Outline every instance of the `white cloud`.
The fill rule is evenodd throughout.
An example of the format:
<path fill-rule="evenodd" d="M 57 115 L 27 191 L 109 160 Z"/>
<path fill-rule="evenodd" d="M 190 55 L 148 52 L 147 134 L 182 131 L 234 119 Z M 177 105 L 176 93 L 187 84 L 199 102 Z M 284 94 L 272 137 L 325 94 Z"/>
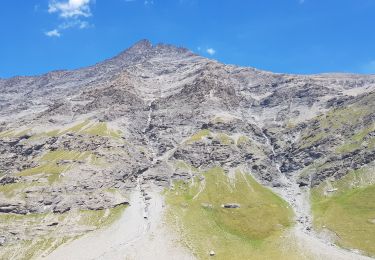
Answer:
<path fill-rule="evenodd" d="M 90 25 L 87 21 L 83 21 L 78 19 L 73 19 L 75 20 L 68 20 L 60 24 L 58 27 L 59 30 L 65 30 L 71 28 L 75 28 L 82 29 L 89 28 L 90 26 Z"/>
<path fill-rule="evenodd" d="M 61 36 L 60 32 L 56 29 L 50 31 L 46 32 L 45 31 L 45 35 L 49 37 L 59 37 Z"/>
<path fill-rule="evenodd" d="M 145 6 L 153 5 L 154 3 L 154 1 L 152 0 L 145 0 L 144 3 Z"/>
<path fill-rule="evenodd" d="M 49 5 L 48 12 L 51 13 L 58 13 L 59 16 L 63 18 L 80 17 L 80 16 L 84 17 L 88 17 L 92 15 L 91 13 L 90 6 L 90 0 L 74 0 L 62 1 L 50 0 Z"/>
<path fill-rule="evenodd" d="M 90 4 L 95 2 L 95 0 L 49 0 L 48 11 L 51 14 L 57 14 L 62 21 L 56 28 L 44 34 L 51 37 L 54 36 L 61 37 L 61 32 L 70 28 L 85 29 L 93 26 L 86 19 L 92 15 L 90 7 Z"/>
<path fill-rule="evenodd" d="M 212 48 L 207 48 L 206 51 L 209 55 L 214 55 L 216 52 L 216 50 Z"/>

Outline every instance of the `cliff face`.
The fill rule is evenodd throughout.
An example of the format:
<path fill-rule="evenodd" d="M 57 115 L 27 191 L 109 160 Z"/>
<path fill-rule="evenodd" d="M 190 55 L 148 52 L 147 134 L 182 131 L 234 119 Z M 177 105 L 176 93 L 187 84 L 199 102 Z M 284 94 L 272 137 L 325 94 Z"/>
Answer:
<path fill-rule="evenodd" d="M 375 158 L 375 76 L 336 74 L 313 75 L 309 76 L 278 74 L 247 68 L 227 65 L 195 55 L 188 50 L 168 45 L 153 45 L 147 41 L 141 41 L 117 56 L 90 67 L 71 71 L 57 71 L 34 77 L 18 77 L 0 80 L 0 212 L 24 215 L 28 213 L 46 214 L 52 212 L 58 214 L 75 210 L 96 210 L 113 208 L 127 202 L 124 196 L 139 180 L 143 183 L 153 182 L 166 187 L 175 179 L 191 180 L 195 173 L 175 167 L 181 161 L 198 169 L 209 169 L 218 165 L 227 173 L 239 168 L 251 174 L 261 183 L 282 191 L 296 186 L 312 188 L 327 180 L 338 180 L 352 171 L 371 166 Z M 2 233 L 4 244 L 29 237 L 27 233 L 12 227 Z M 285 198 L 294 206 L 291 198 Z"/>

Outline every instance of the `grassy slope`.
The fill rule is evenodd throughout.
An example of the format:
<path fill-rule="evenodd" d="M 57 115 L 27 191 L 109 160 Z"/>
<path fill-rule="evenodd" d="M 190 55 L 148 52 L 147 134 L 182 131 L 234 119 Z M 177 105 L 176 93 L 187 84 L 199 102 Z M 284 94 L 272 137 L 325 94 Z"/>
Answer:
<path fill-rule="evenodd" d="M 350 136 L 343 136 L 343 138 L 343 143 L 336 148 L 336 153 L 346 153 L 362 147 L 373 149 L 375 145 L 375 141 L 373 137 L 369 136 L 370 133 L 375 131 L 375 123 L 366 126 L 363 124 L 364 118 L 372 115 L 375 110 L 375 103 L 371 99 L 375 98 L 375 93 L 369 96 L 361 99 L 355 103 L 345 107 L 331 110 L 324 115 L 316 117 L 317 123 L 317 128 L 309 129 L 303 133 L 302 138 L 301 148 L 310 146 L 330 136 L 342 136 L 346 127 L 356 126 L 356 131 Z"/>
<path fill-rule="evenodd" d="M 375 171 L 374 167 L 367 167 L 350 173 L 338 181 L 322 183 L 317 187 L 313 188 L 312 193 L 312 207 L 314 215 L 314 223 L 317 229 L 319 230 L 325 227 L 334 232 L 337 236 L 337 243 L 342 246 L 348 248 L 355 248 L 363 251 L 375 257 Z M 338 189 L 332 194 L 326 191 L 330 189 Z"/>
<path fill-rule="evenodd" d="M 27 169 L 20 172 L 16 175 L 23 176 L 29 176 L 39 174 L 48 176 L 49 183 L 52 183 L 58 180 L 62 172 L 72 169 L 75 161 L 79 161 L 88 163 L 92 163 L 97 161 L 96 156 L 89 152 L 85 152 L 62 150 L 57 150 L 55 151 L 50 151 L 43 155 L 39 160 L 39 166 L 32 168 Z M 62 165 L 58 163 L 62 161 L 66 161 L 68 162 Z"/>
<path fill-rule="evenodd" d="M 166 200 L 169 205 L 169 216 L 179 229 L 184 243 L 201 259 L 207 259 L 209 250 L 214 250 L 216 254 L 216 259 L 300 259 L 297 249 L 285 250 L 286 246 L 280 238 L 291 224 L 292 212 L 285 202 L 269 190 L 260 185 L 250 176 L 237 170 L 233 181 L 229 179 L 221 168 L 213 168 L 204 173 L 205 181 L 196 179 L 193 184 L 179 182 L 175 183 L 175 188 L 166 192 Z M 241 203 L 241 209 L 225 209 L 220 206 L 224 203 Z M 212 205 L 207 207 L 203 204 Z"/>
<path fill-rule="evenodd" d="M 95 229 L 108 225 L 117 219 L 124 209 L 124 206 L 119 206 L 106 212 L 105 210 L 91 211 L 89 210 L 70 212 L 62 214 L 32 214 L 28 215 L 0 214 L 0 220 L 3 225 L 15 223 L 19 225 L 25 226 L 25 232 L 38 226 L 43 225 L 44 221 L 50 222 L 51 219 L 57 219 L 61 222 L 77 222 L 77 226 L 88 226 Z M 75 162 L 79 161 L 100 167 L 104 161 L 88 151 L 86 152 L 63 150 L 49 151 L 37 159 L 39 166 L 23 170 L 16 175 L 23 176 L 39 175 L 47 177 L 50 185 L 59 180 L 62 173 L 75 167 Z M 59 225 L 52 233 L 47 236 L 42 237 L 38 236 L 32 241 L 27 241 L 23 240 L 16 244 L 0 248 L 0 259 L 33 259 L 43 253 L 51 251 L 63 243 L 76 238 L 59 234 Z M 104 123 L 100 122 L 96 123 L 88 121 L 84 121 L 67 129 L 58 129 L 43 133 L 34 134 L 30 139 L 37 139 L 46 136 L 59 136 L 69 132 L 89 136 L 102 136 L 119 139 L 122 133 L 111 129 Z M 7 198 L 11 198 L 17 195 L 23 194 L 25 189 L 35 185 L 43 185 L 36 182 L 19 182 L 0 186 L 0 194 Z M 32 131 L 28 129 L 26 130 L 11 130 L 0 133 L 0 138 L 11 138 L 21 136 Z M 59 163 L 65 161 L 62 165 Z"/>
<path fill-rule="evenodd" d="M 360 249 L 372 255 L 375 255 L 375 225 L 370 221 L 375 218 L 375 190 L 374 186 L 375 170 L 373 166 L 368 165 L 363 168 L 349 173 L 341 179 L 336 181 L 327 181 L 312 189 L 312 206 L 314 218 L 314 223 L 317 229 L 322 229 L 323 225 L 337 236 L 337 243 L 343 247 Z M 374 113 L 375 105 L 373 101 L 375 94 L 371 94 L 346 107 L 331 110 L 327 114 L 317 117 L 317 127 L 302 134 L 301 147 L 306 147 L 314 145 L 318 142 L 328 137 L 337 137 L 339 141 L 335 147 L 331 147 L 332 153 L 340 156 L 352 152 L 357 149 L 373 151 L 375 147 L 375 140 L 374 135 L 375 127 L 375 123 L 370 121 L 366 125 L 363 123 L 365 118 L 369 118 Z M 304 169 L 301 173 L 301 175 L 309 174 L 321 171 L 335 166 L 333 162 L 328 162 L 321 160 Z M 327 190 L 337 189 L 336 193 L 328 192 Z"/>

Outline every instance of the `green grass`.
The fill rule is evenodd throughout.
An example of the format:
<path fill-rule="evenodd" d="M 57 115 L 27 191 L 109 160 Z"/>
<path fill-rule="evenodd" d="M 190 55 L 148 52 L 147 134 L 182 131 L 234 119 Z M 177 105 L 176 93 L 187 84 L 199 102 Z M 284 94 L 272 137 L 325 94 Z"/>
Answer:
<path fill-rule="evenodd" d="M 0 133 L 0 138 L 10 138 L 19 137 L 29 133 L 30 131 L 30 129 L 26 129 L 22 130 L 9 130 L 1 132 Z"/>
<path fill-rule="evenodd" d="M 90 152 L 70 151 L 68 150 L 58 150 L 54 151 L 51 151 L 44 155 L 40 160 L 43 161 L 52 161 L 71 160 L 78 160 L 83 161 L 87 159 L 91 154 Z"/>
<path fill-rule="evenodd" d="M 190 139 L 186 142 L 190 144 L 191 143 L 197 142 L 201 140 L 206 137 L 210 136 L 211 134 L 210 130 L 206 129 L 202 129 L 204 130 L 201 130 L 196 133 L 192 136 L 191 135 Z"/>
<path fill-rule="evenodd" d="M 69 132 L 71 132 L 83 134 L 96 136 L 100 136 L 109 137 L 117 139 L 121 137 L 121 131 L 115 130 L 113 130 L 109 128 L 107 123 L 103 122 L 92 122 L 86 121 L 84 122 L 79 124 L 67 130 Z"/>
<path fill-rule="evenodd" d="M 360 124 L 363 117 L 372 112 L 368 107 L 365 107 L 352 105 L 348 107 L 336 109 L 330 111 L 325 115 L 321 116 L 320 124 L 322 128 L 326 128 L 331 130 L 340 129 L 347 125 L 349 125 Z"/>
<path fill-rule="evenodd" d="M 370 105 L 366 103 L 367 104 L 356 104 L 343 108 L 333 109 L 327 112 L 326 114 L 315 117 L 319 126 L 314 129 L 309 129 L 303 133 L 302 138 L 301 148 L 304 148 L 310 146 L 323 139 L 329 136 L 340 135 L 346 134 L 343 132 L 347 127 L 356 126 L 362 125 L 363 119 L 366 116 L 370 115 L 375 109 L 374 105 Z M 363 139 L 370 131 L 374 131 L 374 124 L 368 128 L 360 130 L 360 132 L 356 133 L 352 136 L 352 140 L 349 140 L 348 142 L 337 148 L 336 152 L 344 152 L 351 151 L 360 147 L 362 143 Z"/>
<path fill-rule="evenodd" d="M 87 120 L 85 121 L 84 121 L 73 126 L 63 131 L 63 133 L 73 132 L 74 133 L 78 133 L 91 122 Z"/>
<path fill-rule="evenodd" d="M 220 133 L 215 136 L 219 139 L 220 143 L 224 144 L 225 145 L 230 145 L 235 143 L 233 139 L 231 137 L 224 133 Z"/>
<path fill-rule="evenodd" d="M 47 176 L 49 183 L 54 183 L 60 178 L 62 173 L 71 169 L 74 167 L 74 161 L 82 161 L 87 163 L 91 163 L 98 166 L 100 165 L 100 159 L 98 158 L 90 152 L 71 151 L 65 150 L 58 150 L 54 151 L 51 151 L 43 155 L 39 160 L 40 165 L 39 166 L 23 170 L 16 175 L 21 176 L 31 176 L 41 174 L 39 175 Z M 67 163 L 61 164 L 58 163 L 62 161 L 67 161 Z"/>
<path fill-rule="evenodd" d="M 328 136 L 326 133 L 322 132 L 317 132 L 319 133 L 308 136 L 303 137 L 303 142 L 301 146 L 301 148 L 305 148 L 310 146 L 319 141 Z"/>
<path fill-rule="evenodd" d="M 375 174 L 373 167 L 367 167 L 350 173 L 343 178 L 337 181 L 329 183 L 323 183 L 316 187 L 312 191 L 312 208 L 314 216 L 314 225 L 319 231 L 324 226 L 333 232 L 337 235 L 337 239 L 336 243 L 343 247 L 349 248 L 353 248 L 361 250 L 372 256 L 375 256 L 375 225 L 372 220 L 375 220 Z M 338 190 L 332 194 L 326 191 L 330 188 L 337 188 Z"/>
<path fill-rule="evenodd" d="M 280 237 L 292 223 L 292 212 L 287 203 L 269 190 L 258 183 L 249 175 L 237 170 L 235 180 L 229 180 L 222 168 L 217 167 L 211 169 L 204 173 L 205 181 L 199 181 L 197 177 L 193 185 L 182 182 L 176 182 L 174 189 L 166 191 L 166 201 L 169 206 L 169 220 L 174 223 L 181 236 L 183 241 L 194 253 L 199 259 L 207 259 L 209 250 L 214 250 L 216 254 L 215 259 L 301 259 L 296 249 L 284 251 Z M 225 203 L 239 203 L 242 207 L 235 209 L 225 209 L 220 206 Z M 213 207 L 202 207 L 202 203 L 209 204 Z"/>
<path fill-rule="evenodd" d="M 125 205 L 121 205 L 114 208 L 110 209 L 108 215 L 106 214 L 106 210 L 82 210 L 80 211 L 81 217 L 79 221 L 80 226 L 81 225 L 94 226 L 97 228 L 101 228 L 110 224 L 117 220 L 121 215 L 126 208 L 126 206 Z"/>
<path fill-rule="evenodd" d="M 240 136 L 237 140 L 237 146 L 243 146 L 241 145 L 251 144 L 251 143 L 250 139 L 246 136 Z"/>
<path fill-rule="evenodd" d="M 76 124 L 70 127 L 66 128 L 63 127 L 51 130 L 46 132 L 42 132 L 36 133 L 31 136 L 30 140 L 36 140 L 41 138 L 50 137 L 57 137 L 69 133 L 79 134 L 89 136 L 98 136 L 107 137 L 115 139 L 120 139 L 123 134 L 120 130 L 115 130 L 109 127 L 106 122 L 96 122 L 88 120 L 84 121 Z M 6 132 L 0 133 L 0 137 L 6 136 L 15 135 L 15 130 L 11 130 Z"/>
<path fill-rule="evenodd" d="M 366 139 L 366 138 L 370 133 L 375 131 L 375 123 L 371 126 L 363 129 L 357 133 L 356 133 L 350 138 L 348 138 L 344 144 L 336 148 L 336 153 L 348 153 L 353 151 L 357 149 L 364 149 L 366 145 L 368 149 L 373 149 L 375 146 L 375 139 L 374 137 Z"/>
<path fill-rule="evenodd" d="M 186 170 L 194 172 L 198 172 L 199 170 L 193 166 L 181 160 L 176 160 L 174 163 L 175 168 L 177 169 Z"/>
<path fill-rule="evenodd" d="M 12 198 L 16 197 L 18 195 L 24 194 L 24 190 L 33 186 L 42 185 L 36 182 L 27 183 L 25 182 L 16 182 L 18 183 L 13 183 L 4 185 L 0 185 L 0 194 L 1 194 L 7 198 L 11 199 Z"/>

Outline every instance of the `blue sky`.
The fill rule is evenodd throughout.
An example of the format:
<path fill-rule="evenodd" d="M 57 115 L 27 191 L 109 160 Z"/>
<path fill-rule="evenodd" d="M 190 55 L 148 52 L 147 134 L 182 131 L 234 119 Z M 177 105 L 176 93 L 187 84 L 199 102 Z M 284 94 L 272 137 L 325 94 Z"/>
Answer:
<path fill-rule="evenodd" d="M 33 75 L 59 69 L 71 69 L 90 65 L 115 55 L 139 40 L 146 38 L 155 43 L 164 42 L 186 47 L 202 55 L 227 63 L 253 67 L 276 72 L 308 74 L 312 73 L 331 72 L 375 73 L 375 0 L 145 0 L 5 0 L 1 2 L 0 15 L 0 77 L 9 77 L 17 75 Z"/>

